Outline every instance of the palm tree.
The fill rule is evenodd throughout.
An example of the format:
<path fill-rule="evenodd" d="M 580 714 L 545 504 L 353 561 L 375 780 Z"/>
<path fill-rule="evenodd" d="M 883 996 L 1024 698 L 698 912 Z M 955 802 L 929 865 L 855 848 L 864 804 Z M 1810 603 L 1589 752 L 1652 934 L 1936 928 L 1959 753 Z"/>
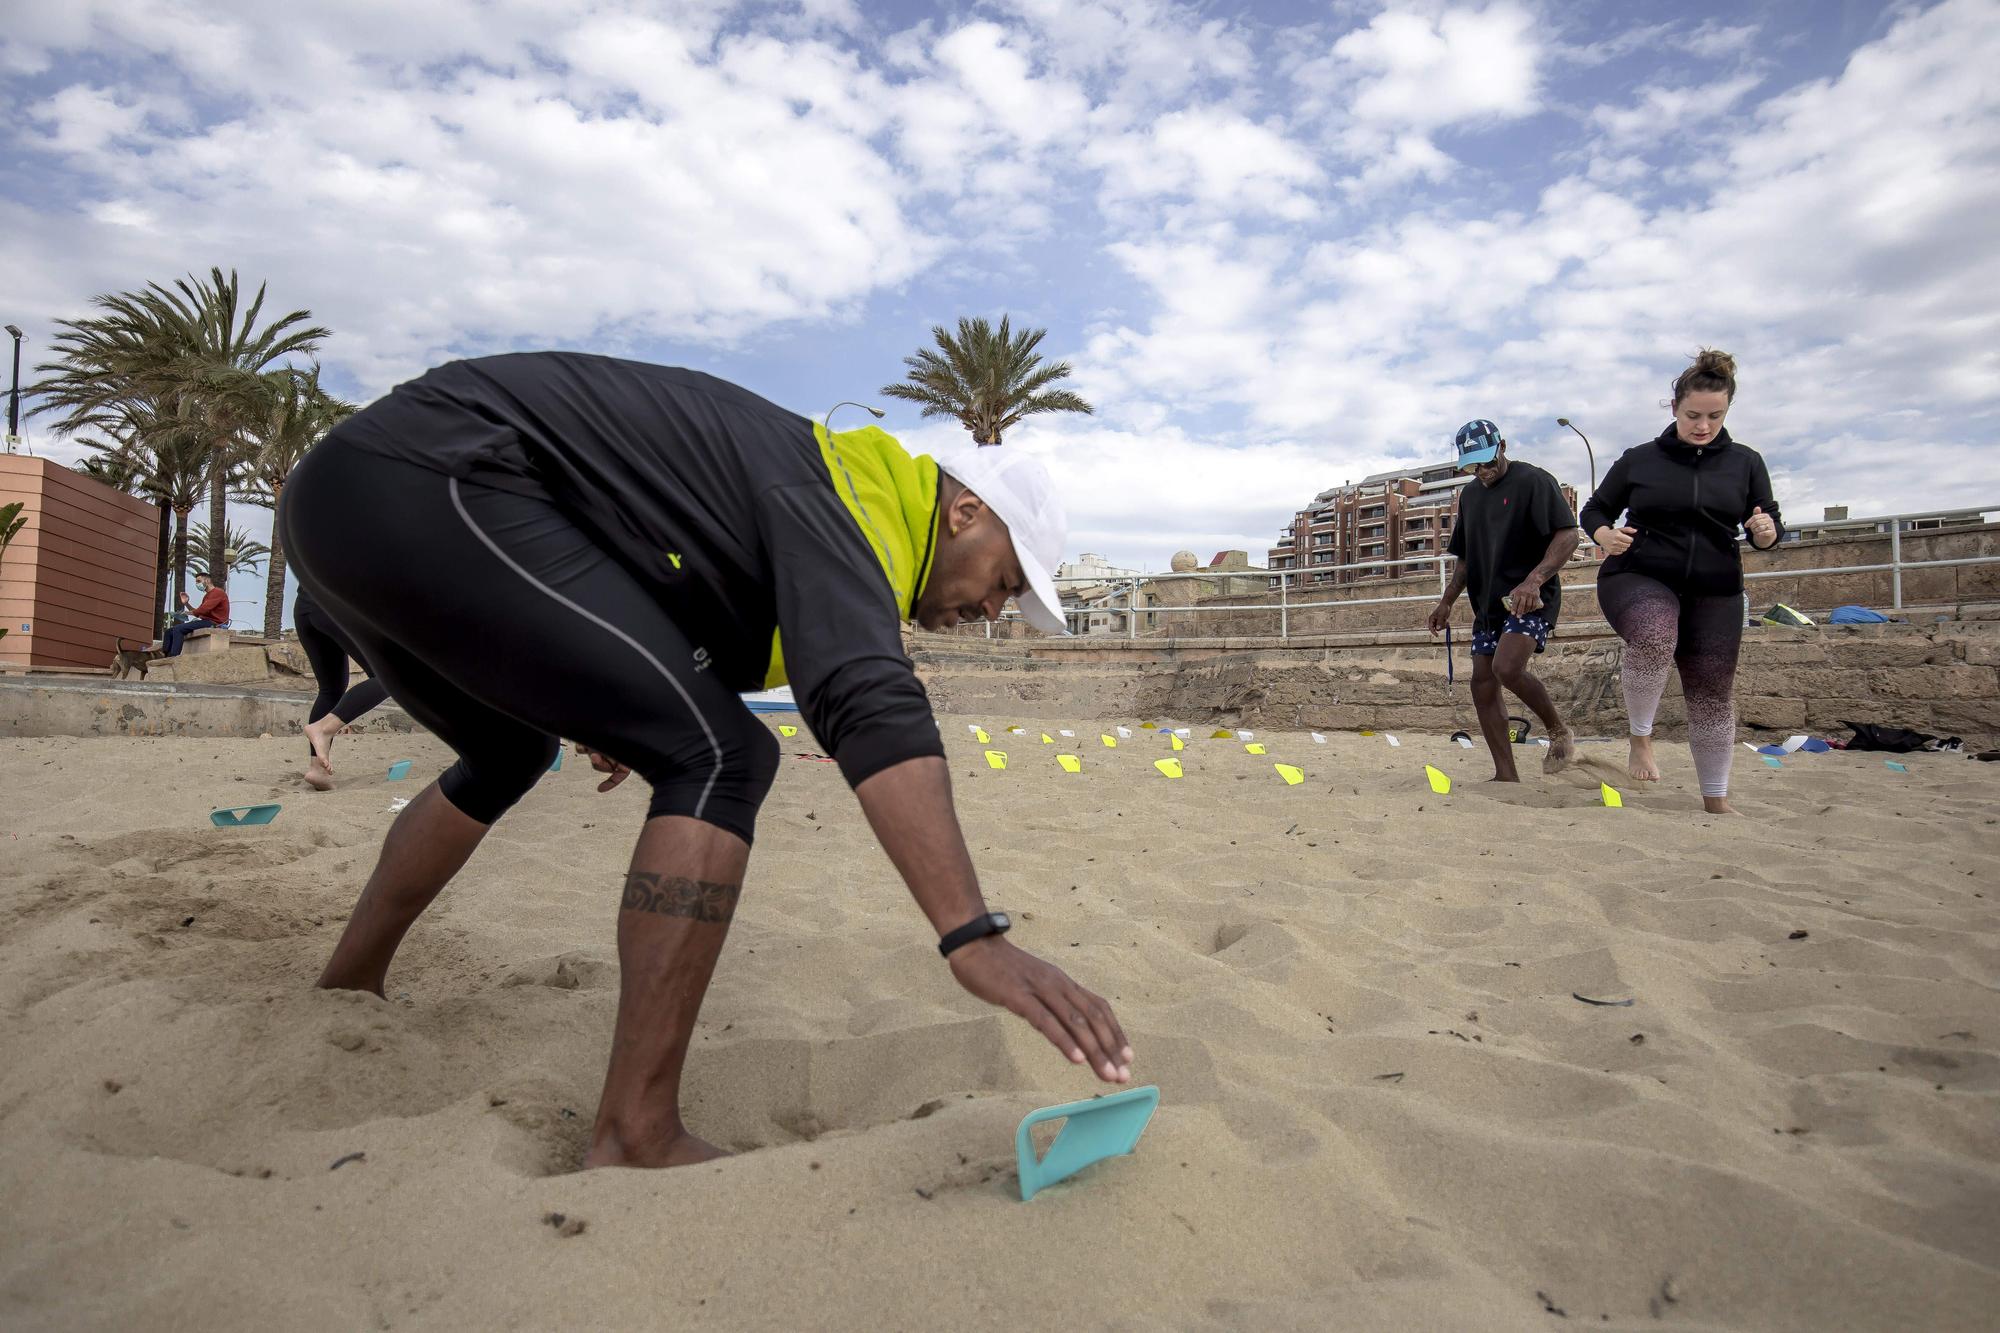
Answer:
<path fill-rule="evenodd" d="M 222 568 L 227 537 L 226 506 L 230 480 L 238 469 L 245 429 L 258 416 L 267 391 L 262 374 L 285 357 L 310 352 L 328 332 L 319 326 L 297 327 L 310 313 L 297 310 L 258 330 L 264 287 L 243 310 L 238 275 L 215 268 L 206 282 L 189 276 L 169 289 L 155 283 L 140 291 L 94 297 L 95 317 L 58 321 L 54 358 L 36 368 L 46 377 L 29 390 L 40 398 L 32 412 L 58 412 L 58 435 L 95 427 L 115 441 L 109 448 L 152 479 L 144 492 L 172 510 L 177 524 L 172 550 L 177 586 L 185 585 L 187 517 L 205 491 L 209 502 L 207 566 Z M 159 587 L 165 601 L 166 573 L 163 561 Z"/>
<path fill-rule="evenodd" d="M 224 542 L 224 563 L 216 568 L 225 570 L 225 577 L 240 571 L 255 574 L 261 572 L 264 559 L 271 554 L 270 548 L 263 543 L 252 538 L 246 530 L 232 526 L 227 532 Z M 207 524 L 195 524 L 190 533 L 190 540 L 198 550 L 213 545 Z"/>
<path fill-rule="evenodd" d="M 997 331 L 983 318 L 960 318 L 956 338 L 940 325 L 932 331 L 939 350 L 922 349 L 905 359 L 906 381 L 882 386 L 880 394 L 921 404 L 923 417 L 951 416 L 966 426 L 978 446 L 1001 444 L 1003 433 L 1028 415 L 1052 412 L 1093 413 L 1093 407 L 1074 391 L 1046 387 L 1072 374 L 1068 362 L 1044 363 L 1034 350 L 1047 332 L 1043 328 L 1011 333 L 1008 316 L 1003 315 Z"/>
<path fill-rule="evenodd" d="M 327 394 L 320 386 L 317 364 L 310 371 L 282 370 L 265 377 L 270 387 L 262 416 L 246 430 L 251 443 L 241 483 L 233 498 L 275 511 L 290 473 L 328 431 L 356 410 L 354 405 Z M 274 524 L 264 612 L 264 637 L 276 639 L 281 633 L 286 566 L 282 543 Z"/>

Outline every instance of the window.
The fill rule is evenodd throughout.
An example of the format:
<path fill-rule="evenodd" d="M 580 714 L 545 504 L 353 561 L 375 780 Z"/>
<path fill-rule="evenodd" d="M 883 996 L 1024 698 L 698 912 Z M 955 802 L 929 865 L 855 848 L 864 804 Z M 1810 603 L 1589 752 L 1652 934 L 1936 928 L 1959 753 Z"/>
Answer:
<path fill-rule="evenodd" d="M 1332 534 L 1328 533 L 1320 533 L 1314 535 L 1313 544 L 1317 547 L 1330 546 L 1332 539 Z"/>
<path fill-rule="evenodd" d="M 1328 564 L 1332 563 L 1332 552 L 1322 552 L 1314 554 L 1313 559 L 1313 564 Z"/>

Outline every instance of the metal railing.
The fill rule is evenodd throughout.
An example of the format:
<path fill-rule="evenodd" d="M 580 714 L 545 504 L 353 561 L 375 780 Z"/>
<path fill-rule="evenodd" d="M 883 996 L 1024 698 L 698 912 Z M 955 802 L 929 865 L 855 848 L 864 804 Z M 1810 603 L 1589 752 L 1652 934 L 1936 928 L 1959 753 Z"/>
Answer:
<path fill-rule="evenodd" d="M 1054 580 L 1059 585 L 1106 586 L 1103 596 L 1064 606 L 1069 615 L 1096 611 L 1125 616 L 1124 637 L 1137 638 L 1139 617 L 1269 611 L 1279 612 L 1279 638 L 1288 639 L 1291 612 L 1328 607 L 1351 607 L 1434 601 L 1430 593 L 1368 598 L 1334 598 L 1310 601 L 1294 600 L 1292 580 L 1351 571 L 1381 571 L 1393 566 L 1436 566 L 1440 593 L 1448 584 L 1449 553 L 1415 557 L 1365 560 L 1337 565 L 1313 565 L 1303 569 L 1239 571 L 1212 570 L 1109 576 L 1078 575 Z M 1891 573 L 1892 610 L 1904 610 L 1903 571 L 2000 563 L 2000 555 L 1930 560 L 1904 560 L 1901 552 L 1905 525 L 1932 520 L 1967 520 L 1977 515 L 1980 522 L 1922 529 L 1925 536 L 1978 531 L 1987 526 L 1984 516 L 2000 512 L 2000 504 L 1816 522 L 1804 526 L 1815 534 L 1866 529 L 1889 536 L 1891 558 L 1887 563 L 1746 571 L 1746 581 L 1844 574 Z M 1269 603 L 1177 606 L 1142 603 L 1143 585 L 1192 580 L 1224 583 L 1257 578 L 1277 581 L 1278 601 Z M 1596 591 L 1596 582 L 1564 585 L 1565 592 Z M 1017 619 L 1017 613 L 1006 612 L 1002 619 Z M 987 622 L 986 634 L 990 639 L 992 622 Z M 1603 621 L 1572 622 L 1599 625 Z"/>

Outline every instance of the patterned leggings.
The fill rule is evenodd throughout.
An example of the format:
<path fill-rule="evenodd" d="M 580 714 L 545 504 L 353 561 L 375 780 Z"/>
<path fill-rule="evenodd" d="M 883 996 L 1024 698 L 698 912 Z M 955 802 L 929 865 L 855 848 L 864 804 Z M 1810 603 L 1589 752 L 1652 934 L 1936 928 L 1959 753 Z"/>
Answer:
<path fill-rule="evenodd" d="M 1598 580 L 1598 600 L 1605 617 L 1625 643 L 1621 680 L 1632 735 L 1649 736 L 1671 666 L 1679 669 L 1687 713 L 1689 742 L 1704 797 L 1725 797 L 1736 738 L 1733 684 L 1744 624 L 1741 595 L 1682 597 L 1657 580 L 1639 574 L 1623 573 Z"/>

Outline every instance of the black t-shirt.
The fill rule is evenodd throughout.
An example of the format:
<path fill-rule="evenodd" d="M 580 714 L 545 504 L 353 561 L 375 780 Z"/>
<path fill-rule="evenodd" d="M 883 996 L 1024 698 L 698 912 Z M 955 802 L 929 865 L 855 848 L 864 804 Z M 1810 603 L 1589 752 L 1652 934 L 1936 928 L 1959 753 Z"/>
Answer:
<path fill-rule="evenodd" d="M 1505 602 L 1511 592 L 1540 564 L 1554 535 L 1575 526 L 1575 519 L 1553 476 L 1525 462 L 1510 460 L 1506 472 L 1491 488 L 1474 479 L 1461 490 L 1458 520 L 1447 551 L 1466 563 L 1467 583 L 1477 631 L 1500 633 L 1510 613 Z M 1542 607 L 1538 613 L 1553 628 L 1561 605 L 1560 570 L 1541 585 Z"/>

